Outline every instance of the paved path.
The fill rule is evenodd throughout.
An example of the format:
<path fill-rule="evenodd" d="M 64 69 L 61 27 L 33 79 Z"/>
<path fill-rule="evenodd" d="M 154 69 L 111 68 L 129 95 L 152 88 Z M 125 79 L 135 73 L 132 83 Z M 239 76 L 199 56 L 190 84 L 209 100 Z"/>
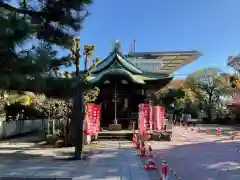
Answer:
<path fill-rule="evenodd" d="M 164 159 L 168 161 L 169 167 L 176 172 L 178 176 L 182 178 L 182 180 L 240 180 L 240 140 L 225 140 L 226 136 L 217 137 L 216 135 L 207 135 L 203 133 L 198 133 L 189 131 L 182 128 L 174 128 L 173 141 L 171 142 L 152 142 L 153 148 L 157 154 L 157 163 L 161 162 L 161 158 L 164 157 Z M 169 180 L 178 180 L 173 174 L 174 173 L 170 173 Z"/>
<path fill-rule="evenodd" d="M 0 175 L 6 177 L 10 177 L 17 180 L 18 177 L 44 178 L 65 178 L 69 177 L 80 180 L 99 180 L 103 179 L 110 180 L 159 180 L 159 172 L 147 172 L 143 170 L 144 158 L 140 161 L 138 156 L 136 156 L 136 152 L 132 147 L 131 143 L 127 142 L 119 142 L 109 141 L 101 142 L 98 147 L 95 147 L 93 151 L 86 151 L 89 158 L 85 161 L 68 161 L 61 159 L 68 157 L 73 152 L 72 148 L 53 149 L 49 148 L 44 149 L 36 146 L 33 142 L 37 141 L 36 137 L 30 137 L 10 140 L 0 143 Z M 157 158 L 158 167 L 160 167 L 161 157 L 164 157 L 168 162 L 171 169 L 175 171 L 182 180 L 240 180 L 240 141 L 236 140 L 233 141 L 225 140 L 227 136 L 218 137 L 214 134 L 208 135 L 201 133 L 192 132 L 183 128 L 176 127 L 173 132 L 173 141 L 169 142 L 152 142 L 154 151 L 157 153 Z M 171 172 L 168 180 L 178 180 Z"/>
<path fill-rule="evenodd" d="M 30 141 L 37 139 L 34 137 L 29 137 L 28 139 L 24 138 L 15 140 L 6 141 L 0 144 L 0 173 L 1 177 L 8 177 L 14 179 L 21 177 L 25 177 L 34 179 L 45 178 L 59 178 L 57 179 L 70 177 L 77 180 L 149 180 L 148 173 L 144 171 L 142 163 L 136 155 L 136 152 L 133 151 L 132 146 L 130 142 L 116 142 L 110 141 L 102 142 L 92 151 L 86 152 L 89 158 L 85 161 L 69 161 L 61 159 L 68 157 L 73 150 L 72 148 L 51 149 L 49 148 L 44 149 L 34 146 L 36 145 Z"/>
<path fill-rule="evenodd" d="M 228 136 L 235 135 L 240 133 L 240 126 L 238 125 L 234 125 L 236 126 L 232 125 L 232 126 L 228 125 L 224 125 L 210 124 L 211 125 L 205 124 L 199 124 L 194 127 L 203 129 L 208 130 L 208 133 L 215 135 L 216 135 L 217 131 L 217 128 L 220 128 L 221 130 L 221 135 Z"/>

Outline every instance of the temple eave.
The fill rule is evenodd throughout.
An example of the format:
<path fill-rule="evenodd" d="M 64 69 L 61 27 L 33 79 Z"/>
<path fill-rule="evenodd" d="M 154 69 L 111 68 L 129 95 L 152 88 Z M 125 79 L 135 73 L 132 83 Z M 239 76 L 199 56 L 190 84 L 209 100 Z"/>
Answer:
<path fill-rule="evenodd" d="M 146 81 L 146 89 L 159 90 L 159 89 L 164 87 L 172 81 L 173 77 L 167 77 L 169 78 L 162 79 L 152 80 Z"/>
<path fill-rule="evenodd" d="M 92 84 L 99 85 L 104 84 L 104 82 L 108 80 L 109 81 L 125 80 L 127 81 L 134 84 L 145 85 L 153 87 L 158 87 L 160 88 L 169 83 L 173 78 L 172 76 L 162 75 L 154 75 L 156 76 L 150 75 L 152 76 L 141 74 L 133 74 L 128 71 L 124 69 L 118 69 L 112 68 L 114 69 L 110 69 L 98 74 L 93 74 L 92 76 L 88 77 L 87 81 Z"/>

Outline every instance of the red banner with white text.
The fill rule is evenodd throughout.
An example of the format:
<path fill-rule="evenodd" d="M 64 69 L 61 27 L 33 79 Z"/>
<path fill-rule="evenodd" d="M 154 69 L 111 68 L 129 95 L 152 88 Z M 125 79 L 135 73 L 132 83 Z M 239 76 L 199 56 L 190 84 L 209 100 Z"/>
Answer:
<path fill-rule="evenodd" d="M 99 132 L 100 130 L 100 120 L 101 106 L 99 105 L 95 105 L 94 108 L 94 112 L 93 121 L 95 125 L 96 132 Z"/>
<path fill-rule="evenodd" d="M 165 109 L 162 107 L 158 106 L 154 106 L 153 109 L 153 118 L 154 130 L 157 131 L 163 130 L 165 125 Z"/>
<path fill-rule="evenodd" d="M 100 118 L 101 106 L 92 104 L 89 103 L 87 106 L 87 113 L 85 117 L 86 117 L 85 122 L 85 135 L 96 135 L 100 130 Z"/>
<path fill-rule="evenodd" d="M 145 135 L 147 131 L 149 122 L 149 104 L 140 104 L 139 107 L 139 130 L 140 134 Z"/>
<path fill-rule="evenodd" d="M 151 132 L 153 129 L 153 107 L 151 106 L 149 106 L 149 128 Z"/>

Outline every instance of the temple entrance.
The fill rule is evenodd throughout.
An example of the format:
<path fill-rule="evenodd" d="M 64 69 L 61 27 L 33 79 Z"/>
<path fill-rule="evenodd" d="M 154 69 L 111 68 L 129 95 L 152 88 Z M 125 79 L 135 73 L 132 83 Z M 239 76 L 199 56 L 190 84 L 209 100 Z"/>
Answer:
<path fill-rule="evenodd" d="M 123 130 L 124 129 L 131 129 L 132 125 L 131 119 L 132 107 L 132 106 L 136 105 L 133 100 L 135 89 L 131 84 L 128 84 L 128 82 L 124 80 L 125 81 L 121 81 L 112 83 L 108 83 L 104 84 L 101 88 L 100 96 L 100 100 L 102 105 L 101 120 L 101 126 L 104 130 L 109 128 L 109 124 L 120 124 Z"/>
<path fill-rule="evenodd" d="M 117 110 L 116 117 L 119 124 L 121 124 L 123 129 L 128 129 L 129 127 L 130 117 L 131 119 L 130 115 L 131 111 L 130 113 L 130 108 L 128 107 L 129 97 L 128 97 L 125 95 L 121 94 L 117 94 L 117 102 L 116 107 L 117 105 Z"/>
<path fill-rule="evenodd" d="M 130 115 L 129 117 L 130 111 L 126 105 L 126 103 L 128 100 L 127 98 L 122 95 L 116 98 L 116 102 L 115 104 L 115 99 L 113 96 L 111 99 L 107 99 L 103 102 L 102 103 L 101 122 L 101 127 L 106 128 L 110 125 L 108 124 L 121 124 L 123 129 L 127 129 L 129 125 Z"/>

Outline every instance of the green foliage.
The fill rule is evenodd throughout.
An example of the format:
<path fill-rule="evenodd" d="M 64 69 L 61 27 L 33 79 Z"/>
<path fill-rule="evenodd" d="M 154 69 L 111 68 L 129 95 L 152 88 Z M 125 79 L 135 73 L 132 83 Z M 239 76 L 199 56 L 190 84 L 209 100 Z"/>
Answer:
<path fill-rule="evenodd" d="M 229 81 L 232 88 L 237 88 L 239 91 L 240 87 L 240 81 L 239 77 L 235 75 L 236 76 L 230 76 Z"/>
<path fill-rule="evenodd" d="M 220 97 L 230 97 L 231 93 L 232 93 L 232 89 L 228 79 L 224 76 L 222 74 L 218 69 L 211 68 L 207 68 L 198 71 L 188 76 L 185 82 L 184 87 L 190 89 L 193 93 L 193 95 L 196 100 L 200 104 L 202 109 L 205 110 L 208 115 L 209 121 L 212 121 L 212 115 L 213 109 L 216 109 L 216 104 L 220 103 Z"/>
<path fill-rule="evenodd" d="M 162 104 L 163 104 L 167 107 L 168 107 L 172 104 L 178 99 L 180 99 L 184 97 L 185 93 L 183 89 L 181 88 L 179 89 L 163 89 L 157 92 L 156 94 L 156 98 L 159 103 L 161 100 Z"/>
<path fill-rule="evenodd" d="M 50 43 L 69 47 L 73 38 L 72 34 L 69 32 L 74 32 L 79 31 L 82 27 L 82 23 L 84 19 L 89 15 L 86 9 L 92 2 L 91 0 L 74 0 L 70 1 L 64 0 L 58 1 L 54 0 L 42 1 L 34 1 L 33 3 L 24 1 L 24 7 L 22 4 L 22 0 L 19 1 L 20 7 L 15 7 L 11 5 L 6 1 L 0 3 L 0 7 L 2 12 L 6 12 L 12 14 L 18 14 L 22 17 L 27 19 L 34 28 L 34 32 L 36 32 L 36 37 L 41 40 L 43 40 Z"/>
<path fill-rule="evenodd" d="M 67 66 L 71 66 L 71 61 L 70 57 L 66 57 L 56 58 L 57 52 L 54 50 L 53 45 L 57 45 L 66 48 L 70 48 L 72 41 L 74 32 L 81 30 L 81 25 L 88 13 L 86 9 L 87 5 L 91 4 L 91 0 L 59 1 L 52 0 L 48 1 L 29 2 L 20 0 L 19 2 L 20 6 L 13 6 L 8 3 L 8 1 L 0 2 L 0 7 L 1 11 L 0 16 L 1 23 L 0 44 L 0 85 L 2 89 L 27 90 L 41 93 L 45 93 L 51 96 L 60 89 L 63 91 L 66 90 L 66 97 L 73 93 L 68 91 L 69 87 L 81 85 L 81 80 L 75 78 L 62 80 L 61 78 L 52 75 L 58 71 L 62 65 Z M 63 94 L 59 94 L 58 96 L 63 96 Z"/>
<path fill-rule="evenodd" d="M 6 115 L 5 107 L 7 103 L 6 94 L 7 94 L 6 91 L 1 90 L 0 93 L 0 118 L 5 119 Z"/>
<path fill-rule="evenodd" d="M 64 100 L 60 99 L 46 98 L 44 102 L 42 103 L 42 107 L 44 108 L 46 115 L 46 116 L 50 116 L 50 118 L 57 119 L 68 119 L 70 116 L 72 105 L 72 101 L 70 99 Z"/>
<path fill-rule="evenodd" d="M 74 38 L 74 34 L 81 29 L 82 22 L 88 14 L 86 10 L 87 6 L 91 4 L 92 0 L 63 0 L 31 1 L 28 4 L 26 0 L 19 0 L 19 6 L 13 6 L 7 1 L 0 1 L 0 8 L 1 28 L 0 37 L 0 88 L 6 89 L 26 91 L 30 91 L 41 94 L 45 94 L 51 98 L 56 97 L 59 99 L 64 99 L 64 102 L 56 104 L 56 99 L 52 111 L 57 116 L 62 117 L 68 108 L 65 103 L 66 99 L 74 97 L 74 105 L 72 133 L 73 137 L 77 137 L 75 141 L 76 152 L 82 149 L 79 145 L 83 139 L 81 133 L 82 123 L 77 123 L 82 120 L 83 115 L 80 112 L 82 108 L 82 102 L 79 103 L 83 97 L 83 93 L 89 87 L 84 78 L 91 72 L 85 68 L 83 76 L 80 73 L 80 38 Z M 59 72 L 61 66 L 69 66 L 75 63 L 76 71 L 76 76 L 69 78 L 63 78 L 58 76 Z M 53 44 L 68 49 L 72 52 L 68 57 L 57 58 Z M 85 61 L 87 61 L 92 54 L 95 46 L 89 47 L 84 48 Z M 38 42 L 36 46 L 33 45 L 29 48 L 25 48 L 32 44 L 33 40 Z M 95 60 L 90 69 L 95 67 Z"/>
<path fill-rule="evenodd" d="M 230 83 L 233 88 L 237 87 L 236 86 L 236 77 L 232 76 L 231 76 L 229 80 L 230 80 Z"/>
<path fill-rule="evenodd" d="M 197 99 L 200 100 L 206 104 L 211 104 L 215 102 L 219 101 L 220 96 L 227 96 L 231 95 L 231 88 L 228 80 L 226 77 L 222 76 L 220 72 L 216 69 L 208 68 L 210 69 L 204 69 L 200 71 L 198 71 L 188 76 L 188 77 L 185 82 L 184 86 L 187 88 L 191 89 Z"/>
<path fill-rule="evenodd" d="M 99 94 L 100 90 L 98 87 L 94 87 L 94 88 L 89 90 L 84 93 L 84 98 L 85 106 L 87 103 L 91 103 L 95 102 Z"/>

